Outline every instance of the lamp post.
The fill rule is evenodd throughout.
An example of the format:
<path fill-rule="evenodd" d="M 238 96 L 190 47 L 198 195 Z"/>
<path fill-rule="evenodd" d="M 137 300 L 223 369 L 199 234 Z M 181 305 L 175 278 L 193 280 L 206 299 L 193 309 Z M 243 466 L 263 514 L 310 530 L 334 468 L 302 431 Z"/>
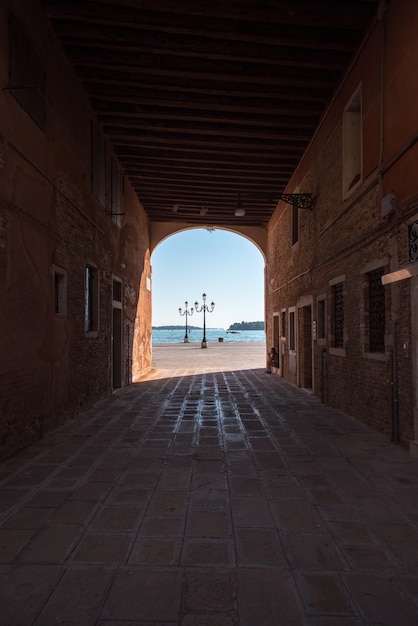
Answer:
<path fill-rule="evenodd" d="M 193 315 L 193 306 L 188 312 L 188 303 L 189 302 L 185 301 L 185 308 L 184 312 L 180 306 L 178 310 L 180 315 L 183 316 L 185 315 L 186 321 L 184 343 L 188 343 L 189 340 L 188 335 L 188 326 L 187 321 L 188 315 Z"/>
<path fill-rule="evenodd" d="M 205 293 L 202 294 L 203 303 L 199 310 L 199 304 L 196 300 L 195 305 L 195 311 L 198 313 L 203 312 L 204 327 L 203 338 L 201 344 L 201 348 L 207 348 L 206 331 L 206 322 L 205 320 L 206 312 L 210 313 L 214 310 L 215 304 L 212 300 L 209 309 L 209 305 L 206 305 L 206 297 L 207 297 Z"/>

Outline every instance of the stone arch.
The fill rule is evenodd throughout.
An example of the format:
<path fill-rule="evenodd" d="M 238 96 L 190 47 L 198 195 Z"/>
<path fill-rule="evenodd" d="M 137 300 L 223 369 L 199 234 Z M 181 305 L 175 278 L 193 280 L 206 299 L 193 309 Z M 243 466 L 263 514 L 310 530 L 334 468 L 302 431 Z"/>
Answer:
<path fill-rule="evenodd" d="M 226 226 L 216 226 L 192 225 L 188 223 L 160 222 L 150 222 L 150 250 L 151 256 L 155 249 L 166 239 L 172 235 L 189 230 L 200 229 L 205 228 L 219 230 L 224 230 L 242 236 L 255 245 L 262 255 L 266 264 L 267 233 L 265 228 L 257 227 L 248 227 L 242 226 L 238 227 Z"/>

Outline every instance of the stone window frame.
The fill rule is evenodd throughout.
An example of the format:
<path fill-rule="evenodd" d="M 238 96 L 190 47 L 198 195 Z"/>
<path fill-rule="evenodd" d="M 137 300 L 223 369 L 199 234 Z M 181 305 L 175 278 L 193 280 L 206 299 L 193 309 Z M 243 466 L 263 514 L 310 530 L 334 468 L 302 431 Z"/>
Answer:
<path fill-rule="evenodd" d="M 330 321 L 328 334 L 329 352 L 332 355 L 344 357 L 346 356 L 346 351 L 345 347 L 346 341 L 346 319 L 344 319 L 343 342 L 343 347 L 335 346 L 334 343 L 335 339 L 334 332 L 334 316 L 335 312 L 334 293 L 334 287 L 342 283 L 343 287 L 344 303 L 346 300 L 346 276 L 343 274 L 329 281 L 330 297 L 329 296 L 330 309 L 329 313 L 330 317 Z"/>
<path fill-rule="evenodd" d="M 360 269 L 362 297 L 360 307 L 360 339 L 362 354 L 364 358 L 372 360 L 387 361 L 390 355 L 387 353 L 388 341 L 388 335 L 387 330 L 388 320 L 388 316 L 385 315 L 385 351 L 379 352 L 370 350 L 370 331 L 368 314 L 369 300 L 369 274 L 382 268 L 383 274 L 388 270 L 389 264 L 389 259 L 386 257 L 373 260 Z M 385 290 L 385 314 L 391 309 L 387 299 L 390 297 L 390 290 Z"/>

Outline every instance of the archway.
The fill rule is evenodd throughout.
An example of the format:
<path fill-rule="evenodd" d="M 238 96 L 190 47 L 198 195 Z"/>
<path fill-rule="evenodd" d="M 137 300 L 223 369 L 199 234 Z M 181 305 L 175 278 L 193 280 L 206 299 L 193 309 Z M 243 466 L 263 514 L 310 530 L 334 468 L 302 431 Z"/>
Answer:
<path fill-rule="evenodd" d="M 250 322 L 265 321 L 265 260 L 263 252 L 257 244 L 249 237 L 225 228 L 193 228 L 189 227 L 164 237 L 154 248 L 151 259 L 152 271 L 152 326 L 184 325 L 184 320 L 179 316 L 178 309 L 188 300 L 190 309 L 196 300 L 201 303 L 203 292 L 207 293 L 208 303 L 214 300 L 216 304 L 214 311 L 210 315 L 210 323 L 214 328 L 227 329 L 232 323 L 245 321 Z M 197 325 L 202 326 L 202 317 L 195 314 L 192 321 Z"/>

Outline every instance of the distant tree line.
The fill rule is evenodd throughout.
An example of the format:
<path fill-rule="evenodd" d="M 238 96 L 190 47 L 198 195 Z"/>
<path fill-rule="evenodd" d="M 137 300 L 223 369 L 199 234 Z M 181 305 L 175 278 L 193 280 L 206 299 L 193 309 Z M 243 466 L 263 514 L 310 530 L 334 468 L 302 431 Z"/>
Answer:
<path fill-rule="evenodd" d="M 153 331 L 154 330 L 183 330 L 184 328 L 184 324 L 182 325 L 170 325 L 156 326 L 152 326 Z M 192 326 L 188 325 L 188 329 L 191 330 L 195 329 L 196 330 L 201 330 L 202 328 L 203 327 L 196 326 Z"/>
<path fill-rule="evenodd" d="M 240 323 L 237 322 L 230 325 L 228 330 L 264 330 L 264 322 L 262 321 L 248 322 L 243 321 Z"/>

